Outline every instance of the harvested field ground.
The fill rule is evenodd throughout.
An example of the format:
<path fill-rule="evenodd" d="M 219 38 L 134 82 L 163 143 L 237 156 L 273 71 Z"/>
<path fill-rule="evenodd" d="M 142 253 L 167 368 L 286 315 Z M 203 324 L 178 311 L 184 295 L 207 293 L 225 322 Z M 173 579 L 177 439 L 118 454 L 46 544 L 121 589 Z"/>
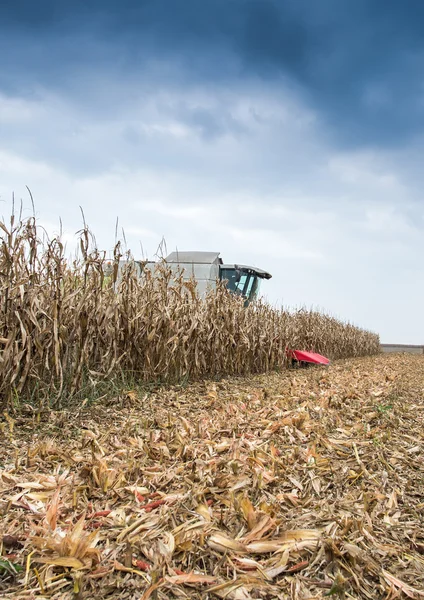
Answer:
<path fill-rule="evenodd" d="M 41 414 L 39 420 L 28 408 L 15 415 L 4 415 L 0 462 L 0 597 L 5 598 L 104 599 L 226 598 L 238 600 L 266 598 L 321 599 L 326 597 L 384 599 L 424 597 L 424 355 L 387 355 L 333 363 L 327 370 L 315 369 L 205 383 L 147 393 L 133 391 L 85 407 Z"/>

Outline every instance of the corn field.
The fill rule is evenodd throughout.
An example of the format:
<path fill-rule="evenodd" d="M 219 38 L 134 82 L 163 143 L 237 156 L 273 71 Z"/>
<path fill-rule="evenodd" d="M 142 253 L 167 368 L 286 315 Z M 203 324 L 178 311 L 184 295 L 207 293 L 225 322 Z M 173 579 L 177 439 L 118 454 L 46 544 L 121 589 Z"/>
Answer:
<path fill-rule="evenodd" d="M 42 240 L 34 218 L 23 220 L 12 217 L 9 222 L 0 221 L 0 406 L 5 407 L 14 400 L 49 399 L 57 402 L 75 394 L 88 381 L 111 380 L 118 375 L 142 382 L 178 382 L 182 380 L 259 373 L 285 367 L 287 347 L 315 351 L 334 359 L 379 353 L 379 336 L 318 312 L 303 310 L 292 312 L 276 309 L 261 301 L 244 309 L 242 300 L 232 295 L 221 285 L 202 300 L 196 293 L 195 283 L 185 281 L 180 277 L 171 282 L 172 275 L 165 263 L 159 263 L 154 275 L 147 271 L 141 279 L 130 265 L 118 276 L 119 265 L 123 255 L 119 243 L 115 247 L 111 274 L 108 278 L 106 255 L 97 249 L 87 228 L 80 232 L 78 257 L 71 262 L 67 261 L 64 247 L 60 239 Z"/>

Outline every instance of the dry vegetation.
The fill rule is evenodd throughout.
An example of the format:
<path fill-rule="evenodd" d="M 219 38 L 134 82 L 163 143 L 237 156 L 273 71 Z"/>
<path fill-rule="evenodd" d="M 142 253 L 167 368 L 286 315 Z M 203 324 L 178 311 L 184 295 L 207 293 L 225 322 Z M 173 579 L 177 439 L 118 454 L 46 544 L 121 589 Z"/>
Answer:
<path fill-rule="evenodd" d="M 333 363 L 328 369 L 302 370 L 178 386 L 140 396 L 135 390 L 78 409 L 36 414 L 29 406 L 13 419 L 7 412 L 1 424 L 4 441 L 0 453 L 0 597 L 21 600 L 49 597 L 53 600 L 202 598 L 319 600 L 327 598 L 384 600 L 424 597 L 424 455 L 423 450 L 424 356 L 383 355 Z"/>
<path fill-rule="evenodd" d="M 79 258 L 70 265 L 65 259 L 65 251 L 59 238 L 41 243 L 34 219 L 23 221 L 12 218 L 10 223 L 0 222 L 0 408 L 21 405 L 25 400 L 42 405 L 47 401 L 54 404 L 86 390 L 102 380 L 120 379 L 150 382 L 177 382 L 202 378 L 265 372 L 282 368 L 286 363 L 286 347 L 317 351 L 334 359 L 374 354 L 380 350 L 378 336 L 317 312 L 302 310 L 292 314 L 260 303 L 245 310 L 241 301 L 220 288 L 203 301 L 196 295 L 193 283 L 178 280 L 169 288 L 171 274 L 164 264 L 158 267 L 157 278 L 148 273 L 141 279 L 129 268 L 117 282 L 117 270 L 122 253 L 116 245 L 111 277 L 105 277 L 105 256 L 92 245 L 90 233 L 85 228 L 81 233 Z"/>

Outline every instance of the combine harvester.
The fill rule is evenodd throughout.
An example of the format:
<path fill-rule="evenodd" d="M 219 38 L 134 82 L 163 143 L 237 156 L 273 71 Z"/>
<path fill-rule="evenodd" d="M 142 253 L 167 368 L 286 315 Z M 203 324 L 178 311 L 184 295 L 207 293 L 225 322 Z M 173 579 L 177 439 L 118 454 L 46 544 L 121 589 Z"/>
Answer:
<path fill-rule="evenodd" d="M 208 290 L 216 288 L 217 281 L 223 281 L 230 292 L 243 298 L 246 307 L 258 297 L 261 280 L 268 280 L 272 277 L 270 273 L 252 266 L 233 264 L 224 264 L 218 252 L 185 251 L 187 252 L 173 252 L 165 258 L 165 262 L 171 269 L 175 275 L 183 274 L 183 279 L 187 281 L 192 279 L 196 280 L 198 293 L 203 297 Z M 298 350 L 288 350 L 287 355 L 293 366 L 326 365 L 330 363 L 329 359 L 316 353 Z M 139 266 L 144 265 L 144 269 L 154 270 L 156 262 L 140 263 Z"/>

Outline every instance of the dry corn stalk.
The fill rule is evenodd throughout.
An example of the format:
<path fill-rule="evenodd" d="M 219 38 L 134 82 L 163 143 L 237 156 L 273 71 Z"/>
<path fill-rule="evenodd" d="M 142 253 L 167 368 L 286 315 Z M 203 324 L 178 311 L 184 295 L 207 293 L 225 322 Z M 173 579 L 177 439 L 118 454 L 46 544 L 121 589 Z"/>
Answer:
<path fill-rule="evenodd" d="M 203 300 L 196 294 L 195 285 L 178 276 L 172 281 L 173 275 L 164 263 L 159 263 L 154 276 L 148 271 L 140 278 L 132 262 L 118 275 L 122 255 L 119 244 L 115 248 L 112 267 L 108 269 L 104 254 L 91 244 L 91 236 L 86 228 L 81 232 L 79 257 L 71 264 L 66 261 L 64 247 L 59 238 L 44 242 L 40 241 L 35 220 L 17 221 L 12 217 L 9 224 L 0 221 L 0 404 L 6 406 L 15 398 L 58 398 L 74 394 L 85 383 L 116 376 L 151 382 L 258 373 L 278 369 L 286 364 L 286 347 L 316 351 L 334 359 L 374 354 L 379 351 L 379 336 L 315 311 L 300 310 L 293 313 L 275 309 L 261 301 L 244 309 L 242 301 L 220 286 Z"/>

